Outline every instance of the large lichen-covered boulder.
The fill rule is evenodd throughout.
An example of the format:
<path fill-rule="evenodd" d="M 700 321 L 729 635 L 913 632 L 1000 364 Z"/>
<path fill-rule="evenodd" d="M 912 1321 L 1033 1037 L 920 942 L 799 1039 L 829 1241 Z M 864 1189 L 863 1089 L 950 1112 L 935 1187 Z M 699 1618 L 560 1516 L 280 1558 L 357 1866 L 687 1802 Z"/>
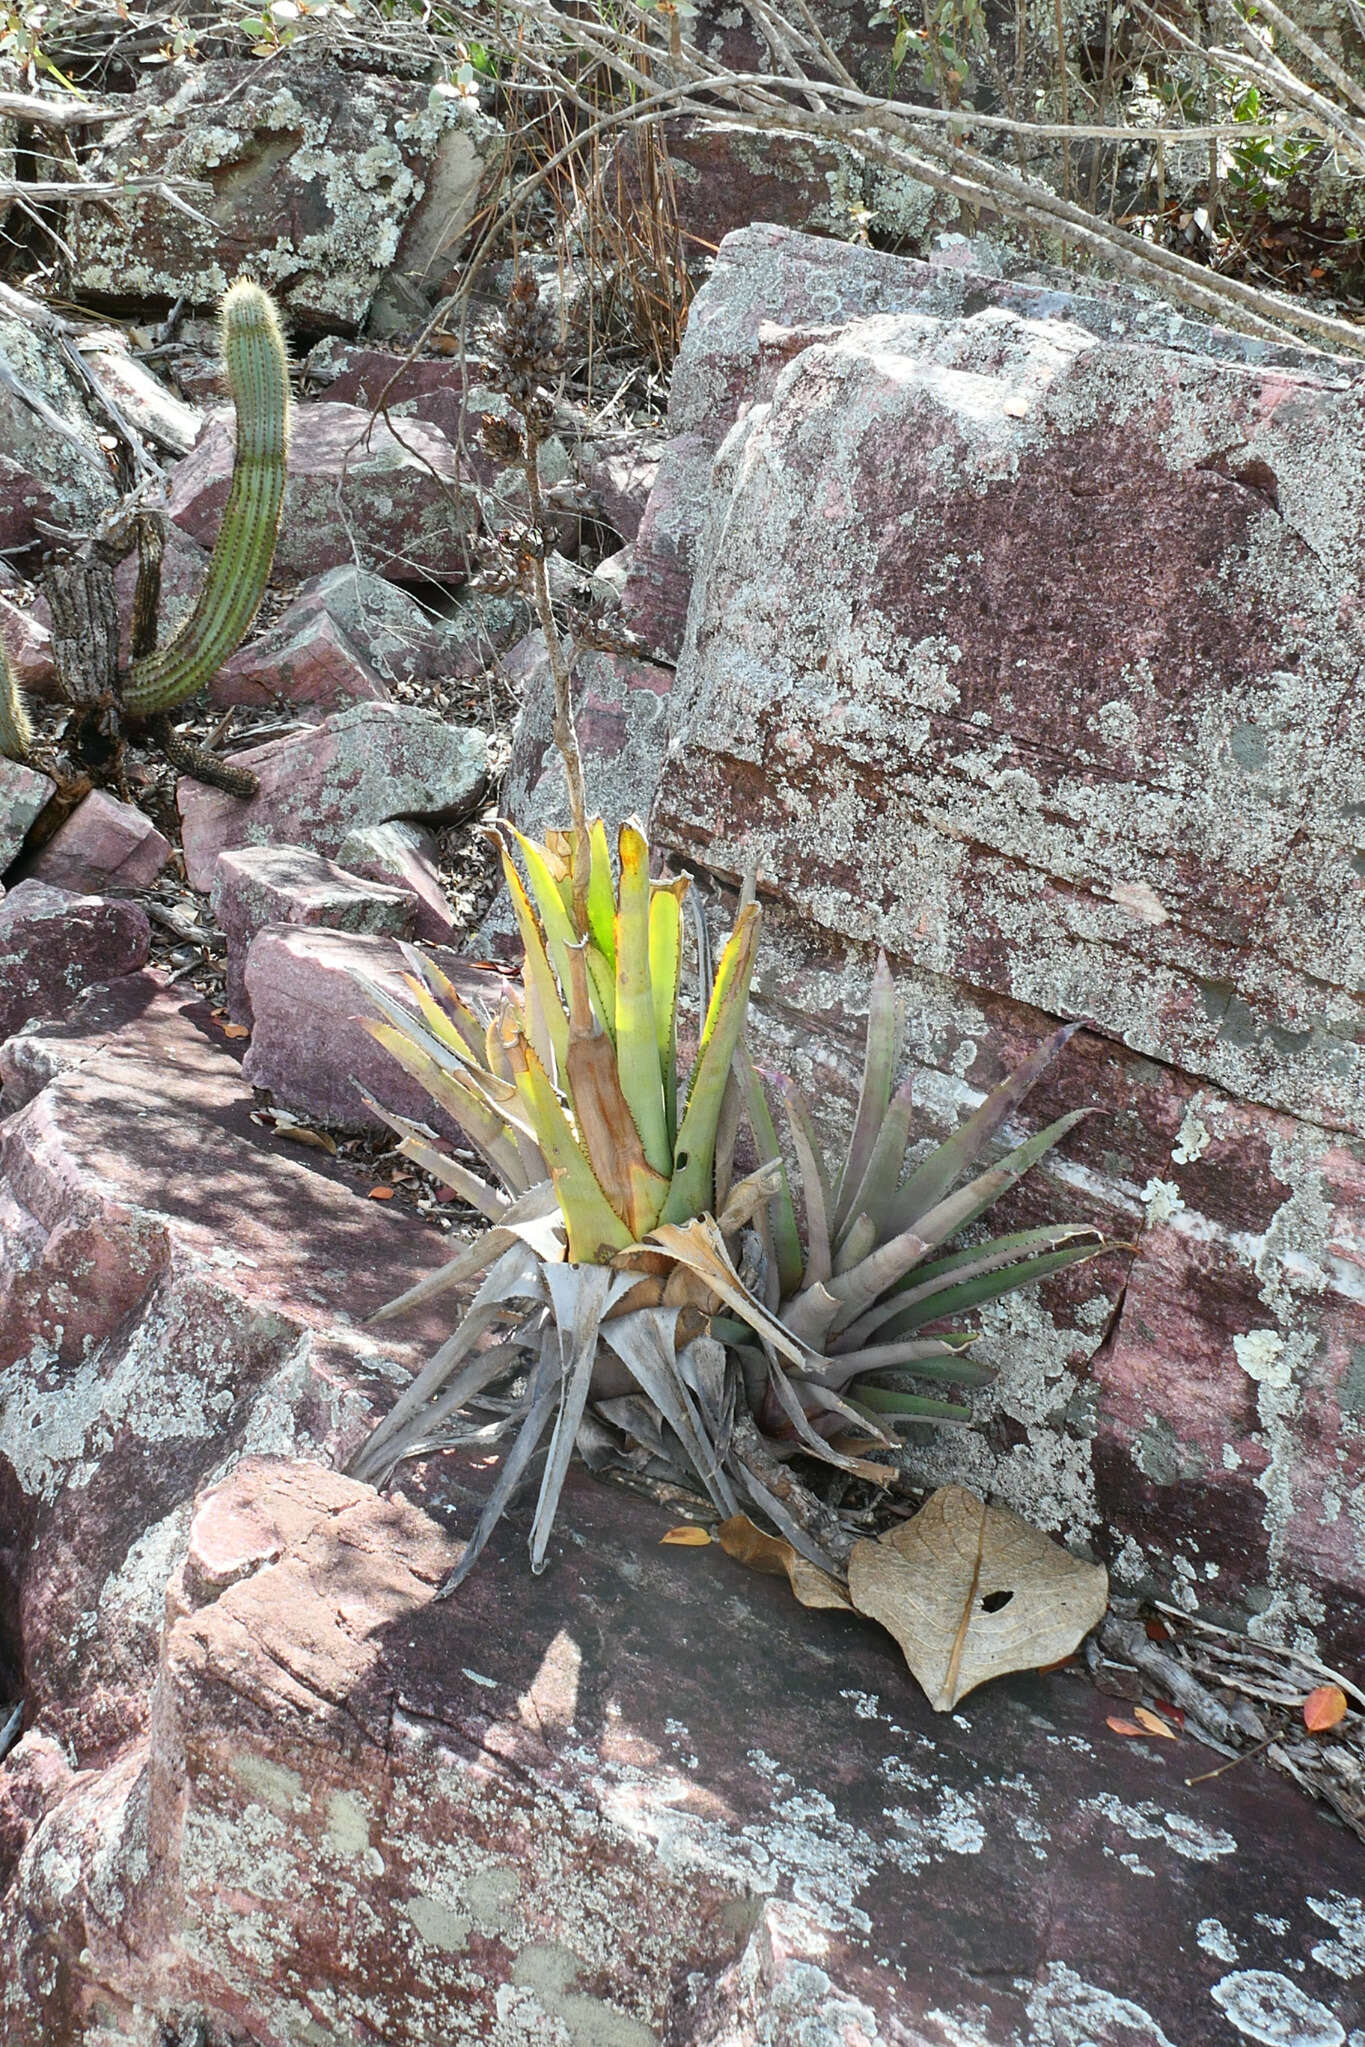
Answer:
<path fill-rule="evenodd" d="M 722 448 L 674 703 L 680 766 L 660 792 L 669 836 L 755 854 L 780 891 L 828 927 L 886 945 L 918 967 L 1053 1012 L 1086 1016 L 1140 1053 L 1173 1063 L 1249 1100 L 1365 1134 L 1365 1066 L 1358 992 L 1365 978 L 1365 921 L 1357 914 L 1359 806 L 1365 794 L 1365 721 L 1355 685 L 1365 654 L 1365 592 L 1359 543 L 1365 498 L 1365 390 L 1311 374 L 1218 364 L 993 307 L 954 321 L 919 313 L 873 317 L 802 349 Z"/>
<path fill-rule="evenodd" d="M 624 597 L 625 620 L 656 657 L 675 662 L 682 645 L 693 572 L 709 509 L 711 463 L 738 414 L 767 400 L 785 367 L 815 341 L 829 341 L 856 319 L 907 313 L 955 320 L 996 306 L 1030 320 L 1063 320 L 1104 341 L 1149 342 L 1203 359 L 1297 370 L 1309 359 L 1297 349 L 1207 326 L 1158 300 L 1135 298 L 1119 287 L 1058 272 L 1009 278 L 972 267 L 980 249 L 960 240 L 922 262 L 757 223 L 725 239 L 709 282 L 694 302 L 670 387 L 668 416 L 671 433 L 638 536 Z"/>
<path fill-rule="evenodd" d="M 381 280 L 395 270 L 420 282 L 441 271 L 441 258 L 458 244 L 475 210 L 495 124 L 456 98 L 433 91 L 431 81 L 370 72 L 314 47 L 306 37 L 264 65 L 250 59 L 228 59 L 158 71 L 134 98 L 127 119 L 108 130 L 101 149 L 102 174 L 190 178 L 214 189 L 198 221 L 156 197 L 81 221 L 73 277 L 82 294 L 213 303 L 240 272 L 259 278 L 301 324 L 351 331 L 363 321 Z"/>
<path fill-rule="evenodd" d="M 694 309 L 669 408 L 674 433 L 636 545 L 633 621 L 679 668 L 663 714 L 629 721 L 633 740 L 671 731 L 667 762 L 654 740 L 655 842 L 726 886 L 755 862 L 769 914 L 756 1011 L 764 1055 L 807 1080 L 822 1115 L 847 1118 L 872 956 L 885 945 L 907 996 L 921 1132 L 943 1134 L 1061 1017 L 1090 1023 L 1029 1107 L 1029 1128 L 1077 1103 L 1101 1110 L 1070 1137 L 1062 1163 L 1006 1205 L 1010 1227 L 1062 1216 L 1099 1222 L 1136 1247 L 1127 1274 L 1067 1276 L 986 1315 L 997 1384 L 975 1398 L 979 1427 L 918 1450 L 924 1471 L 994 1489 L 1035 1519 L 1101 1547 L 1122 1580 L 1247 1615 L 1257 1633 L 1348 1650 L 1365 1617 L 1365 1540 L 1345 1504 L 1362 1480 L 1362 1133 L 1360 816 L 1365 815 L 1365 734 L 1360 709 L 1365 393 L 1352 367 L 1239 339 L 1118 293 L 1011 284 L 757 227 L 731 238 Z"/>

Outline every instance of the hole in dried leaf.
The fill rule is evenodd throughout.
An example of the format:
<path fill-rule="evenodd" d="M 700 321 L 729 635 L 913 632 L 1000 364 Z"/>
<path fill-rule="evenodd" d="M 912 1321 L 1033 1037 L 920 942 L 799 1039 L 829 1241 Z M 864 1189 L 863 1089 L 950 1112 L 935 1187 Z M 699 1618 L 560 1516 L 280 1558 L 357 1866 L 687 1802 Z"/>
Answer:
<path fill-rule="evenodd" d="M 981 1607 L 984 1612 L 993 1614 L 1003 1609 L 1015 1596 L 1012 1590 L 998 1590 L 984 1596 L 981 1601 Z"/>

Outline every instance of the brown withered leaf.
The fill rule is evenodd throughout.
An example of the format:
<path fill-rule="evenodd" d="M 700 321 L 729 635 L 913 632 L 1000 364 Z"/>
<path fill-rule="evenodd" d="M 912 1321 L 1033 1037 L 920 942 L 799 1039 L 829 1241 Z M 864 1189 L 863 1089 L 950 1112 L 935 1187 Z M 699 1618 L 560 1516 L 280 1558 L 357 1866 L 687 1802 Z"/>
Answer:
<path fill-rule="evenodd" d="M 656 1218 L 666 1182 L 650 1167 L 629 1108 L 621 1089 L 614 1046 L 606 1035 L 572 1035 L 567 1054 L 568 1078 L 583 1146 L 599 1182 L 613 1208 L 639 1238 Z"/>
<path fill-rule="evenodd" d="M 1134 1717 L 1148 1733 L 1165 1739 L 1174 1740 L 1178 1739 L 1175 1729 L 1168 1724 L 1156 1713 L 1142 1706 L 1137 1706 L 1134 1710 Z"/>
<path fill-rule="evenodd" d="M 726 1553 L 739 1561 L 768 1574 L 786 1576 L 797 1599 L 808 1608 L 849 1608 L 851 1602 L 839 1583 L 803 1557 L 786 1541 L 766 1534 L 744 1516 L 737 1515 L 721 1523 L 717 1531 L 717 1539 Z"/>
<path fill-rule="evenodd" d="M 876 1541 L 856 1542 L 849 1560 L 849 1593 L 853 1606 L 891 1631 L 935 1710 L 948 1711 L 979 1684 L 997 1676 L 1054 1662 L 1070 1653 L 1102 1615 L 1108 1599 L 1105 1567 L 1082 1563 L 1010 1510 L 986 1505 L 960 1486 L 940 1487 L 914 1518 Z"/>
<path fill-rule="evenodd" d="M 669 1529 L 660 1539 L 660 1544 L 689 1547 L 698 1547 L 707 1546 L 713 1541 L 709 1530 L 697 1524 L 682 1524 Z"/>

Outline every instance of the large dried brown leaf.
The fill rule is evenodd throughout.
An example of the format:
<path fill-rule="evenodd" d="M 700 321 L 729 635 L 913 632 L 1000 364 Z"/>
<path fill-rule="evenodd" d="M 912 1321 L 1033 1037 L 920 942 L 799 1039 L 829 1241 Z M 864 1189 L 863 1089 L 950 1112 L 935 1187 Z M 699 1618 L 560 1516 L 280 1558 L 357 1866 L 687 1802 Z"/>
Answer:
<path fill-rule="evenodd" d="M 1102 1566 L 1082 1563 L 1010 1510 L 985 1505 L 961 1487 L 940 1487 L 915 1517 L 879 1540 L 855 1543 L 849 1562 L 849 1593 L 855 1608 L 884 1625 L 900 1644 L 910 1668 L 937 1711 L 951 1710 L 965 1694 L 990 1678 L 1055 1662 L 1069 1654 L 1104 1613 L 1107 1600 L 1107 1574 Z"/>

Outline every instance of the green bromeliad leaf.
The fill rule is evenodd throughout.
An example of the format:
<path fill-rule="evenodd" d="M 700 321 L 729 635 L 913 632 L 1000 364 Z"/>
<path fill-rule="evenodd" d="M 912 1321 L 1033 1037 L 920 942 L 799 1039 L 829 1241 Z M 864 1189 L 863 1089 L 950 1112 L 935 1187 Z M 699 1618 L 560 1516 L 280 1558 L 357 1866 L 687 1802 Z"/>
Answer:
<path fill-rule="evenodd" d="M 705 1213 L 712 1205 L 716 1131 L 731 1067 L 747 1017 L 748 999 L 761 922 L 759 905 L 751 903 L 741 911 L 717 966 L 711 998 L 674 1153 L 672 1186 L 662 1215 L 665 1223 L 683 1222 Z"/>
<path fill-rule="evenodd" d="M 661 1174 L 672 1175 L 674 1162 L 668 1129 L 651 978 L 649 847 L 639 824 L 629 822 L 621 827 L 618 843 L 620 873 L 619 906 L 615 923 L 616 969 L 615 989 L 616 1057 L 622 1092 L 630 1109 L 650 1165 Z"/>

